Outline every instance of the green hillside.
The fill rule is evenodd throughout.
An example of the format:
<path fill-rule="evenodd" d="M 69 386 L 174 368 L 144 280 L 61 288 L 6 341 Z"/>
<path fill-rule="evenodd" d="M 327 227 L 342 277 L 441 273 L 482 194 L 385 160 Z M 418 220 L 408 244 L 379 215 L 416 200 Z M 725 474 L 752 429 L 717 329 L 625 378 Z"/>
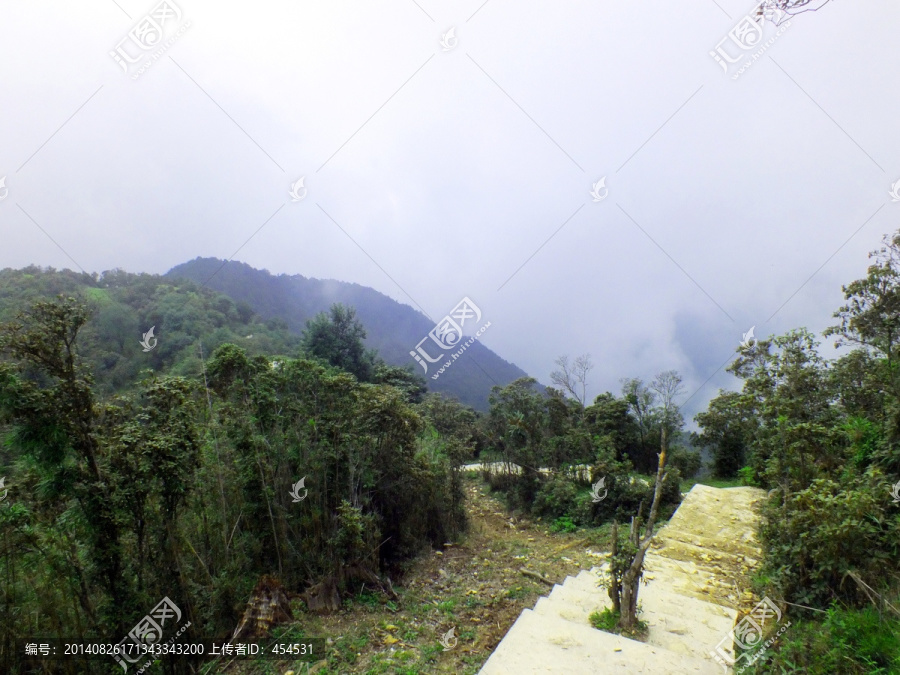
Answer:
<path fill-rule="evenodd" d="M 165 276 L 170 279 L 189 279 L 225 294 L 238 303 L 245 303 L 264 320 L 279 319 L 284 321 L 292 332 L 299 332 L 308 320 L 337 302 L 354 307 L 367 332 L 366 346 L 376 350 L 389 365 L 402 366 L 413 365 L 420 376 L 423 372 L 409 354 L 434 326 L 433 322 L 411 307 L 397 302 L 370 288 L 345 282 L 307 278 L 300 275 L 274 275 L 239 262 L 227 262 L 212 258 L 198 258 L 171 269 Z M 487 410 L 491 386 L 503 386 L 528 374 L 476 341 L 466 350 L 465 357 L 457 361 L 437 380 L 428 379 L 429 389 L 453 397 L 478 410 Z"/>
<path fill-rule="evenodd" d="M 296 355 L 301 344 L 300 335 L 308 321 L 338 302 L 353 308 L 366 331 L 365 345 L 388 364 L 422 375 L 421 369 L 408 354 L 434 325 L 418 312 L 373 290 L 355 284 L 293 276 L 276 276 L 241 263 L 199 258 L 179 266 L 163 276 L 112 270 L 101 275 L 34 267 L 0 270 L 0 320 L 8 320 L 29 302 L 64 294 L 84 299 L 94 316 L 81 333 L 81 355 L 95 376 L 100 393 L 110 394 L 136 384 L 144 369 L 186 376 L 201 375 L 200 349 L 206 356 L 223 343 L 238 344 L 250 354 Z M 426 379 L 428 389 L 454 397 L 475 409 L 486 410 L 491 386 L 506 384 L 526 374 L 477 342 L 437 380 Z M 139 340 L 153 326 L 157 346 L 145 354 Z"/>
<path fill-rule="evenodd" d="M 248 306 L 190 281 L 177 281 L 150 274 L 133 274 L 118 270 L 92 275 L 70 271 L 29 267 L 21 270 L 5 269 L 0 272 L 0 321 L 9 321 L 32 301 L 49 299 L 61 294 L 78 298 L 85 302 L 92 316 L 79 333 L 79 353 L 96 380 L 98 391 L 105 395 L 130 389 L 140 378 L 142 371 L 166 372 L 175 375 L 193 376 L 202 374 L 200 350 L 207 356 L 217 347 L 226 342 L 238 344 L 250 354 L 294 354 L 300 346 L 300 335 L 291 333 L 285 324 L 276 320 L 264 321 Z M 142 336 L 152 328 L 157 344 L 146 353 L 140 343 Z"/>

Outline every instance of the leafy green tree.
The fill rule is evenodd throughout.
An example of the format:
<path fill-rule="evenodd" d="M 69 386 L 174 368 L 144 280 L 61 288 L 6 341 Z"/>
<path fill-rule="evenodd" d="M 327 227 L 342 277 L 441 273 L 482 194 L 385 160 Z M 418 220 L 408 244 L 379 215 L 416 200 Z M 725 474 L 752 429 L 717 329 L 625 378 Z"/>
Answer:
<path fill-rule="evenodd" d="M 755 418 L 741 393 L 720 391 L 719 395 L 710 402 L 707 411 L 699 413 L 694 418 L 702 431 L 694 437 L 699 445 L 712 449 L 713 460 L 713 475 L 722 478 L 735 478 L 738 474 L 738 470 L 745 466 L 748 456 L 748 447 L 754 432 L 753 425 Z"/>
<path fill-rule="evenodd" d="M 831 403 L 834 396 L 827 364 L 818 353 L 818 340 L 806 329 L 798 329 L 772 339 L 760 341 L 753 349 L 753 353 L 740 355 L 728 369 L 745 380 L 743 399 L 758 410 L 758 428 L 754 435 L 750 463 L 757 481 L 764 487 L 780 486 L 786 495 L 807 486 L 822 468 L 828 469 L 837 466 L 843 458 L 841 434 L 834 429 L 839 417 Z"/>
<path fill-rule="evenodd" d="M 16 365 L 0 364 L 0 410 L 4 419 L 13 425 L 12 443 L 27 456 L 33 459 L 47 479 L 59 486 L 59 497 L 74 499 L 78 504 L 90 538 L 91 576 L 107 593 L 101 609 L 108 630 L 118 630 L 124 627 L 121 608 L 127 604 L 131 594 L 124 578 L 119 521 L 113 509 L 114 500 L 96 429 L 96 414 L 91 377 L 80 364 L 78 356 L 78 334 L 89 318 L 86 307 L 74 298 L 61 296 L 53 301 L 35 303 L 15 321 L 4 326 L 0 338 L 0 349 L 19 361 Z"/>
<path fill-rule="evenodd" d="M 513 462 L 535 473 L 541 465 L 540 453 L 547 416 L 544 396 L 535 389 L 537 382 L 534 378 L 519 378 L 505 387 L 493 386 L 490 397 L 490 417 L 493 436 L 497 442 L 506 461 Z"/>
<path fill-rule="evenodd" d="M 885 381 L 896 400 L 900 398 L 900 232 L 890 237 L 885 237 L 882 248 L 870 254 L 870 258 L 876 258 L 875 263 L 869 267 L 867 276 L 842 287 L 847 303 L 835 312 L 834 316 L 840 319 L 840 324 L 826 330 L 824 334 L 837 336 L 837 344 L 855 344 L 873 350 L 885 358 Z"/>
<path fill-rule="evenodd" d="M 473 448 L 479 431 L 476 427 L 477 414 L 470 408 L 462 404 L 455 399 L 447 397 L 439 393 L 429 393 L 423 399 L 416 409 L 425 420 L 429 424 L 443 437 L 456 439 L 469 448 Z"/>
<path fill-rule="evenodd" d="M 879 452 L 892 471 L 900 473 L 900 232 L 883 239 L 883 246 L 869 255 L 876 260 L 868 269 L 867 276 L 843 287 L 844 296 L 848 302 L 833 314 L 841 323 L 824 331 L 826 336 L 836 336 L 835 346 L 851 344 L 860 346 L 859 354 L 842 360 L 838 382 L 844 401 L 849 402 L 856 415 L 864 415 L 882 426 L 885 434 L 885 443 Z M 863 389 L 869 400 L 853 395 L 851 387 L 846 386 L 848 379 L 855 379 L 857 385 L 867 379 L 872 386 Z M 879 388 L 883 389 L 887 396 L 880 393 Z"/>
<path fill-rule="evenodd" d="M 375 384 L 381 384 L 395 387 L 404 392 L 407 402 L 413 404 L 420 403 L 428 390 L 425 379 L 413 371 L 410 366 L 402 367 L 390 366 L 380 359 L 375 359 L 371 378 L 371 382 Z"/>
<path fill-rule="evenodd" d="M 636 448 L 639 442 L 640 428 L 638 424 L 629 412 L 630 407 L 628 401 L 622 398 L 618 398 L 607 392 L 597 396 L 592 404 L 585 409 L 585 419 L 586 427 L 591 434 L 597 436 L 609 436 L 615 449 L 617 460 L 622 461 L 625 455 L 632 453 L 632 448 Z"/>
<path fill-rule="evenodd" d="M 632 414 L 637 423 L 638 439 L 637 445 L 629 457 L 638 469 L 644 471 L 649 471 L 655 463 L 655 453 L 659 432 L 653 412 L 653 408 L 656 401 L 656 395 L 651 387 L 647 385 L 639 378 L 627 378 L 622 380 L 623 390 L 623 398 L 627 403 Z"/>
<path fill-rule="evenodd" d="M 366 337 L 366 330 L 356 316 L 356 309 L 337 303 L 332 305 L 328 313 L 322 312 L 308 322 L 302 338 L 302 349 L 308 354 L 352 374 L 361 382 L 371 381 L 375 367 L 374 354 L 366 350 L 363 341 Z"/>

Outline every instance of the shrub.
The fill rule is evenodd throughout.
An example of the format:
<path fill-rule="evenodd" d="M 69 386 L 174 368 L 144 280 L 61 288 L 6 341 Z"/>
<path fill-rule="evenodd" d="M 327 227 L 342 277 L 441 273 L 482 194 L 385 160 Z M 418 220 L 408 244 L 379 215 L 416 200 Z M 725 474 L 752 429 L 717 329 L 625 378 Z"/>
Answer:
<path fill-rule="evenodd" d="M 837 672 L 846 675 L 886 675 L 900 671 L 900 621 L 890 615 L 880 617 L 875 609 L 850 610 L 834 608 L 829 609 L 824 620 L 795 620 L 769 649 L 766 656 L 741 672 L 750 675 L 769 673 L 802 673 L 812 675 L 830 675 Z"/>
<path fill-rule="evenodd" d="M 669 466 L 677 468 L 682 476 L 686 478 L 691 478 L 695 476 L 701 468 L 702 462 L 699 452 L 681 446 L 677 446 L 670 451 L 668 461 Z"/>
<path fill-rule="evenodd" d="M 547 479 L 542 485 L 535 496 L 534 502 L 532 506 L 532 513 L 537 516 L 555 518 L 574 515 L 576 508 L 576 499 L 578 492 L 578 488 L 573 481 L 562 475 L 556 474 Z"/>
<path fill-rule="evenodd" d="M 753 467 L 745 466 L 738 470 L 738 475 L 741 481 L 742 485 L 758 487 L 760 484 L 757 478 L 756 471 Z"/>
<path fill-rule="evenodd" d="M 556 532 L 576 532 L 577 526 L 569 516 L 563 516 L 556 519 L 551 526 L 551 531 Z"/>
<path fill-rule="evenodd" d="M 769 500 L 763 511 L 764 521 L 760 529 L 766 552 L 765 570 L 789 601 L 808 605 L 827 604 L 837 597 L 857 607 L 866 601 L 866 596 L 848 576 L 851 571 L 868 582 L 882 578 L 886 569 L 895 566 L 900 547 L 898 520 L 889 516 L 890 502 L 879 496 L 885 489 L 877 475 L 872 475 L 844 484 L 826 479 L 817 479 L 806 489 L 790 495 L 786 502 L 776 497 Z"/>

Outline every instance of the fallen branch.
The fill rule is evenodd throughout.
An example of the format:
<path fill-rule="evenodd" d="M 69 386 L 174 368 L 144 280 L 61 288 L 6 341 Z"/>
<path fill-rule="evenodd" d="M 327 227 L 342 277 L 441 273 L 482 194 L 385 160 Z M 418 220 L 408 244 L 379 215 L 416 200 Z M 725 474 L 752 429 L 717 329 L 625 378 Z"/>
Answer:
<path fill-rule="evenodd" d="M 554 582 L 536 572 L 527 569 L 523 567 L 518 571 L 525 576 L 529 577 L 553 587 L 555 584 Z"/>
<path fill-rule="evenodd" d="M 561 547 L 554 552 L 554 554 L 558 554 L 566 550 L 574 547 L 580 545 L 588 543 L 589 538 L 586 538 L 578 540 L 569 543 Z"/>
<path fill-rule="evenodd" d="M 864 581 L 862 579 L 858 574 L 852 571 L 848 571 L 845 575 L 845 577 L 849 575 L 862 589 L 872 603 L 881 610 L 879 603 L 871 596 L 876 596 L 879 601 L 891 609 L 898 616 L 900 616 L 900 611 L 896 608 L 872 587 Z"/>

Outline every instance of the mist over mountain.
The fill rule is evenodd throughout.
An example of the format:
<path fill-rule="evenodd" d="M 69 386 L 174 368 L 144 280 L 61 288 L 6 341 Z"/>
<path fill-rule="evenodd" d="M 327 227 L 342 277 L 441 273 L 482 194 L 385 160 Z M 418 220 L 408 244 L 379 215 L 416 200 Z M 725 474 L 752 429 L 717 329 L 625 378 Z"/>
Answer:
<path fill-rule="evenodd" d="M 310 278 L 299 275 L 274 275 L 241 262 L 199 257 L 170 269 L 164 277 L 189 279 L 226 295 L 236 302 L 246 303 L 264 320 L 283 319 L 291 332 L 298 333 L 303 330 L 306 322 L 335 303 L 353 306 L 367 331 L 366 346 L 376 350 L 388 364 L 398 366 L 414 365 L 417 373 L 426 377 L 430 390 L 456 397 L 463 403 L 479 410 L 487 410 L 489 390 L 495 385 L 503 386 L 516 379 L 527 376 L 526 372 L 505 360 L 476 340 L 437 380 L 430 378 L 445 360 L 430 365 L 426 375 L 409 354 L 436 324 L 414 308 L 400 303 L 373 289 L 353 283 Z"/>

